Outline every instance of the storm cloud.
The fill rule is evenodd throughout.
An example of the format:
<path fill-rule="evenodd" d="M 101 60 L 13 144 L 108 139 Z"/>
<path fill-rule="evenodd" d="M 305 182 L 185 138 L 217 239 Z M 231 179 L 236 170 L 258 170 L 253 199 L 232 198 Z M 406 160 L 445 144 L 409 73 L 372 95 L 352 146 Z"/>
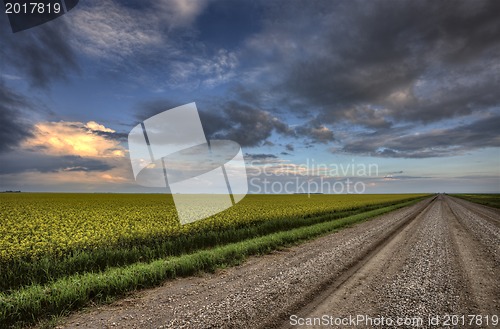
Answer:
<path fill-rule="evenodd" d="M 23 115 L 26 111 L 24 110 L 31 108 L 32 104 L 21 95 L 7 88 L 0 78 L 0 153 L 16 147 L 24 139 L 31 136 L 31 125 L 23 119 Z"/>
<path fill-rule="evenodd" d="M 294 128 L 296 135 L 310 137 L 308 142 L 328 144 L 332 142 L 345 143 L 342 151 L 355 154 L 360 153 L 386 157 L 426 157 L 445 156 L 465 150 L 471 150 L 496 145 L 496 133 L 481 129 L 487 122 L 458 126 L 456 119 L 479 120 L 486 115 L 497 117 L 500 101 L 500 21 L 498 17 L 500 6 L 499 1 L 459 1 L 453 2 L 418 1 L 297 1 L 285 6 L 269 6 L 279 10 L 270 10 L 261 33 L 249 40 L 248 46 L 253 57 L 265 52 L 266 59 L 261 70 L 258 87 L 249 85 L 243 94 L 256 96 L 263 95 L 257 103 L 270 98 L 283 106 L 303 122 Z M 425 133 L 413 138 L 401 138 L 401 127 L 406 127 L 408 134 L 420 131 L 428 131 L 433 123 L 444 127 L 440 133 Z M 272 90 L 271 96 L 263 90 Z M 336 139 L 336 135 L 349 137 Z"/>
<path fill-rule="evenodd" d="M 270 28 L 282 38 L 310 48 L 297 47 L 298 51 L 305 51 L 309 56 L 290 56 L 293 60 L 282 59 L 283 63 L 284 79 L 279 86 L 286 96 L 302 98 L 306 103 L 319 109 L 319 116 L 323 122 L 330 123 L 343 119 L 370 127 L 389 126 L 389 120 L 406 120 L 429 122 L 486 109 L 498 104 L 499 71 L 498 62 L 500 51 L 500 22 L 497 14 L 500 10 L 500 3 L 493 1 L 476 2 L 466 1 L 458 2 L 370 1 L 354 1 L 341 5 L 337 2 L 332 2 L 329 16 L 320 16 L 317 23 L 322 28 L 317 30 L 310 26 L 308 31 L 317 39 L 315 43 L 291 35 L 295 30 L 280 28 L 280 20 Z M 298 5 L 285 11 L 284 15 L 301 14 L 295 10 L 303 7 Z M 284 16 L 281 24 L 288 24 L 290 17 Z M 377 110 L 382 110 L 383 118 L 377 118 Z"/>
<path fill-rule="evenodd" d="M 70 44 L 72 36 L 62 17 L 58 20 L 57 25 L 49 23 L 18 33 L 14 34 L 7 28 L 8 24 L 7 15 L 0 15 L 0 41 L 2 44 L 2 61 L 7 64 L 19 74 L 26 78 L 32 87 L 41 88 L 48 88 L 53 81 L 66 78 L 69 73 L 78 72 L 79 68 L 76 58 L 76 54 Z"/>
<path fill-rule="evenodd" d="M 12 87 L 13 82 L 23 81 L 32 87 L 31 91 L 40 89 L 47 90 L 54 81 L 66 78 L 68 74 L 79 70 L 74 52 L 69 43 L 71 38 L 62 19 L 58 21 L 58 25 L 46 24 L 15 34 L 9 29 L 7 15 L 0 15 L 0 41 L 2 48 L 0 53 L 2 62 L 0 76 L 0 153 L 15 147 L 26 138 L 31 136 L 31 130 L 33 122 L 29 122 L 35 114 L 47 114 L 43 104 L 36 103 L 33 96 Z"/>
<path fill-rule="evenodd" d="M 400 136 L 394 136 L 389 132 L 385 134 L 380 134 L 376 133 L 366 134 L 358 139 L 345 145 L 342 151 L 350 153 L 359 153 L 373 156 L 411 158 L 421 158 L 447 156 L 459 155 L 470 150 L 487 147 L 500 147 L 500 135 L 497 133 L 500 126 L 500 116 L 494 116 L 446 129 L 436 129 L 421 133 L 404 134 L 403 132 Z"/>
<path fill-rule="evenodd" d="M 265 13 L 258 24 L 260 29 L 252 35 L 246 35 L 240 51 L 235 53 L 240 64 L 238 71 L 239 81 L 231 84 L 230 92 L 218 97 L 214 104 L 210 101 L 199 108 L 203 125 L 208 138 L 225 138 L 235 140 L 245 147 L 260 147 L 274 135 L 303 140 L 306 146 L 338 143 L 343 144 L 342 151 L 350 153 L 366 153 L 386 157 L 423 157 L 446 156 L 451 149 L 432 150 L 434 140 L 420 138 L 417 144 L 410 143 L 406 151 L 403 143 L 397 147 L 385 147 L 388 141 L 399 139 L 401 127 L 408 129 L 407 133 L 429 130 L 431 124 L 440 124 L 451 132 L 456 128 L 456 119 L 477 120 L 487 114 L 495 116 L 500 104 L 500 38 L 499 1 L 474 1 L 385 1 L 283 1 L 257 2 L 254 9 Z M 455 139 L 456 149 L 477 149 L 487 145 L 461 139 Z M 478 130 L 476 134 L 486 140 L 490 137 Z M 295 119 L 296 124 L 290 125 L 290 116 Z M 367 135 L 372 139 L 367 144 Z"/>
<path fill-rule="evenodd" d="M 294 136 L 295 132 L 287 123 L 270 112 L 252 105 L 232 100 L 224 100 L 214 105 L 207 102 L 208 108 L 204 108 L 205 102 L 198 103 L 198 109 L 204 132 L 208 139 L 227 139 L 237 141 L 241 146 L 250 147 L 262 145 L 274 132 L 284 135 L 290 136 Z M 136 117 L 146 118 L 181 105 L 168 100 L 157 100 L 138 105 Z"/>

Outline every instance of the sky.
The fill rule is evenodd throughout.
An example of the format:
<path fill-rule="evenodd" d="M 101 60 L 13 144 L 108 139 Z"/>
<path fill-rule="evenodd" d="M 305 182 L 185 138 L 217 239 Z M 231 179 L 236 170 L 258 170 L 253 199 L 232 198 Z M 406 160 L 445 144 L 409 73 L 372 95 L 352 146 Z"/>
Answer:
<path fill-rule="evenodd" d="M 210 140 L 230 140 L 239 143 L 244 157 L 250 193 L 406 193 L 435 192 L 500 193 L 500 1 L 381 1 L 247 0 L 154 0 L 132 1 L 84 0 L 62 17 L 24 31 L 12 33 L 6 14 L 0 13 L 0 190 L 67 192 L 163 192 L 169 189 L 141 187 L 135 181 L 129 156 L 127 136 L 134 127 L 153 115 L 195 101 L 206 138 Z"/>

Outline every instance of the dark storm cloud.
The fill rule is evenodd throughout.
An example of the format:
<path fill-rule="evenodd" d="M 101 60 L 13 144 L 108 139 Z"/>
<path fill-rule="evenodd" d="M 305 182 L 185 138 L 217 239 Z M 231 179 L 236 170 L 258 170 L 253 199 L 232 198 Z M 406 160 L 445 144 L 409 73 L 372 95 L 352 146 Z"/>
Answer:
<path fill-rule="evenodd" d="M 15 34 L 10 31 L 6 15 L 0 15 L 1 72 L 0 81 L 0 153 L 17 146 L 24 138 L 31 136 L 31 125 L 28 121 L 33 116 L 28 113 L 41 109 L 43 105 L 39 104 L 35 107 L 32 101 L 28 101 L 29 97 L 11 89 L 6 80 L 11 74 L 16 79 L 25 79 L 32 87 L 47 88 L 52 81 L 63 78 L 70 72 L 78 69 L 73 52 L 69 44 L 70 36 L 62 19 L 58 20 L 57 25 L 53 22 L 32 28 Z"/>
<path fill-rule="evenodd" d="M 212 112 L 200 112 L 200 116 L 208 138 L 228 139 L 236 141 L 241 145 L 251 147 L 264 145 L 269 146 L 275 145 L 267 140 L 273 132 L 290 138 L 304 137 L 316 143 L 326 143 L 334 140 L 333 132 L 328 128 L 320 123 L 310 122 L 300 126 L 294 127 L 289 126 L 285 121 L 272 114 L 272 109 L 266 111 L 258 107 L 236 101 L 229 101 L 222 105 L 222 113 L 219 115 Z M 289 151 L 293 151 L 295 147 L 291 144 L 287 144 L 285 148 Z"/>
<path fill-rule="evenodd" d="M 274 132 L 284 135 L 293 136 L 295 132 L 285 122 L 274 116 L 269 112 L 254 106 L 237 101 L 230 100 L 222 101 L 215 105 L 201 102 L 202 106 L 198 106 L 198 110 L 204 131 L 208 139 L 227 139 L 236 141 L 242 146 L 247 146 L 249 147 L 262 145 L 271 135 Z M 143 120 L 164 111 L 181 105 L 168 100 L 158 100 L 138 105 L 136 117 L 141 118 Z M 207 104 L 208 108 L 203 107 Z"/>
<path fill-rule="evenodd" d="M 292 151 L 290 152 L 294 151 L 294 146 L 292 144 L 288 144 L 286 145 L 285 146 L 285 147 L 287 151 Z"/>
<path fill-rule="evenodd" d="M 429 132 L 416 137 L 417 143 L 403 139 L 404 131 L 401 126 L 428 131 L 427 124 L 441 122 L 449 127 L 448 120 L 470 115 L 478 117 L 500 105 L 500 37 L 500 2 L 496 1 L 343 1 L 276 1 L 258 3 L 264 9 L 258 23 L 259 29 L 248 35 L 238 59 L 241 81 L 233 83 L 217 102 L 217 106 L 200 106 L 200 116 L 207 137 L 232 139 L 247 147 L 269 145 L 269 138 L 276 134 L 291 138 L 303 137 L 306 148 L 317 144 L 344 143 L 344 152 L 363 153 L 386 157 L 435 157 L 488 146 L 477 142 L 491 137 L 483 131 L 468 132 L 471 140 L 462 138 L 438 143 Z M 161 102 L 148 104 L 141 112 L 143 118 L 180 104 L 167 105 Z M 289 126 L 291 114 L 299 121 L 295 126 Z M 404 142 L 416 146 L 413 150 Z M 450 134 L 457 127 L 445 131 Z M 469 129 L 481 129 L 471 125 Z"/>
<path fill-rule="evenodd" d="M 397 171 L 388 173 L 388 175 L 403 174 L 403 171 L 401 170 L 399 171 Z"/>
<path fill-rule="evenodd" d="M 337 13 L 328 18 L 326 32 L 319 41 L 320 46 L 317 52 L 311 52 L 309 56 L 290 63 L 283 87 L 287 94 L 298 95 L 322 110 L 320 117 L 325 123 L 343 119 L 371 127 L 390 126 L 389 118 L 428 122 L 465 114 L 499 104 L 500 96 L 496 91 L 499 87 L 499 68 L 487 65 L 500 57 L 500 22 L 498 18 L 500 3 L 496 1 L 466 2 L 363 1 L 349 3 L 337 8 Z M 418 93 L 439 91 L 431 100 Z M 386 112 L 379 118 L 374 107 L 384 108 Z"/>
<path fill-rule="evenodd" d="M 0 168 L 0 174 L 13 174 L 27 172 L 32 172 L 51 173 L 63 171 L 83 171 L 87 172 L 96 171 L 100 172 L 109 170 L 114 167 L 103 161 L 97 159 L 83 158 L 79 156 L 52 156 L 34 152 L 19 151 L 15 152 L 5 153 L 0 157 L 2 164 Z"/>
<path fill-rule="evenodd" d="M 259 90 L 248 87 L 250 86 L 245 86 L 240 83 L 236 83 L 230 87 L 230 94 L 232 98 L 244 103 L 259 107 L 263 107 L 266 103 L 262 101 L 262 92 Z"/>
<path fill-rule="evenodd" d="M 222 131 L 228 131 L 232 129 L 232 124 L 229 119 L 219 113 L 215 111 L 209 111 L 205 110 L 199 112 L 200 118 L 205 134 L 209 139 L 216 138 L 219 136 Z"/>
<path fill-rule="evenodd" d="M 387 175 L 383 177 L 385 178 L 383 179 L 404 180 L 422 179 L 427 179 L 432 177 L 418 176 L 398 175 Z"/>
<path fill-rule="evenodd" d="M 28 79 L 28 81 L 32 86 L 46 88 L 53 81 L 66 77 L 68 73 L 79 69 L 75 58 L 75 54 L 70 45 L 71 35 L 68 28 L 65 23 L 63 18 L 59 18 L 57 21 L 47 23 L 16 34 L 12 33 L 8 28 L 6 15 L 0 15 L 0 42 L 2 45 L 2 61 L 10 67 L 15 69 L 17 73 Z"/>
<path fill-rule="evenodd" d="M 473 149 L 488 147 L 500 147 L 500 136 L 498 133 L 498 127 L 500 127 L 500 116 L 497 115 L 467 124 L 458 126 L 451 128 L 431 131 L 418 134 L 413 134 L 398 136 L 393 136 L 389 133 L 385 134 L 366 134 L 358 136 L 356 140 L 345 145 L 343 151 L 350 153 L 357 153 L 385 157 L 418 158 L 449 156 L 460 154 Z"/>
<path fill-rule="evenodd" d="M 271 164 L 275 165 L 283 162 L 283 161 L 280 157 L 274 154 L 258 153 L 245 153 L 244 156 L 245 161 L 247 164 L 247 170 L 254 171 L 256 168 L 252 166 L 255 166 Z M 287 153 L 282 151 L 281 155 L 285 155 L 282 153 Z"/>
<path fill-rule="evenodd" d="M 392 122 L 386 117 L 390 114 L 389 110 L 377 108 L 373 108 L 369 106 L 355 106 L 350 109 L 345 111 L 340 117 L 342 120 L 346 120 L 349 124 L 358 125 L 368 127 L 375 129 L 386 129 L 392 127 Z M 324 116 L 321 117 L 324 119 Z"/>
<path fill-rule="evenodd" d="M 302 136 L 308 137 L 312 141 L 318 143 L 327 143 L 334 140 L 334 135 L 332 131 L 328 128 L 320 123 L 314 122 L 310 122 L 295 128 L 297 135 Z"/>
<path fill-rule="evenodd" d="M 126 142 L 128 139 L 128 133 L 124 132 L 109 132 L 97 130 L 88 129 L 95 135 L 97 135 L 107 138 L 105 139 L 115 140 L 121 142 Z"/>
<path fill-rule="evenodd" d="M 223 120 L 228 123 L 230 127 L 214 134 L 214 138 L 234 140 L 243 146 L 259 146 L 275 131 L 281 134 L 291 134 L 293 133 L 289 126 L 278 118 L 273 116 L 269 112 L 241 103 L 234 101 L 230 101 L 225 104 L 224 109 L 224 115 Z"/>
<path fill-rule="evenodd" d="M 390 1 L 311 1 L 273 2 L 263 25 L 263 32 L 248 42 L 252 55 L 263 54 L 262 74 L 254 93 L 245 90 L 246 99 L 253 99 L 260 94 L 270 97 L 266 90 L 272 90 L 274 99 L 306 122 L 294 129 L 297 135 L 308 136 L 313 143 L 328 143 L 335 140 L 333 132 L 341 125 L 350 139 L 343 149 L 347 152 L 358 153 L 362 152 L 385 157 L 435 157 L 488 146 L 496 135 L 481 131 L 479 125 L 469 125 L 466 139 L 455 135 L 455 140 L 441 141 L 433 135 L 416 137 L 418 144 L 400 138 L 401 130 L 393 127 L 404 125 L 424 129 L 430 123 L 440 122 L 469 115 L 480 117 L 500 105 L 500 18 L 500 2 L 491 0 L 483 1 Z M 371 131 L 362 135 L 360 140 L 353 139 L 353 126 Z M 450 134 L 465 127 L 446 130 Z M 413 150 L 402 142 L 416 145 Z M 386 146 L 396 144 L 395 140 L 402 141 L 401 145 Z"/>
<path fill-rule="evenodd" d="M 31 136 L 31 126 L 23 120 L 23 114 L 25 110 L 31 108 L 31 104 L 22 96 L 8 89 L 4 84 L 2 80 L 0 80 L 0 153 L 4 152 L 16 146 L 24 139 Z"/>
<path fill-rule="evenodd" d="M 213 106 L 208 110 L 197 104 L 198 111 L 203 128 L 206 135 L 209 138 L 213 136 L 218 132 L 231 128 L 231 123 L 220 113 L 222 112 L 217 106 Z M 167 99 L 158 99 L 141 103 L 136 106 L 135 116 L 137 120 L 132 126 L 133 126 L 155 115 L 182 105 L 182 103 L 177 102 Z"/>
<path fill-rule="evenodd" d="M 271 154 L 261 154 L 263 153 L 257 154 L 253 154 L 245 153 L 245 159 L 250 160 L 260 160 L 271 159 L 275 159 L 279 158 L 275 155 Z"/>

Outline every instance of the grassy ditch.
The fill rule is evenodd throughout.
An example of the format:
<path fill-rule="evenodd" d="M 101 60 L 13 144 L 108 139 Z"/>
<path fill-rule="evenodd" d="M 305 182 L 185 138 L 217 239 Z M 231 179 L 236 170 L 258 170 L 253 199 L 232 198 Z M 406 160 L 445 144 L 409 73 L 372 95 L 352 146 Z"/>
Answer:
<path fill-rule="evenodd" d="M 476 203 L 496 208 L 500 208 L 500 194 L 452 194 L 452 196 L 460 198 Z"/>

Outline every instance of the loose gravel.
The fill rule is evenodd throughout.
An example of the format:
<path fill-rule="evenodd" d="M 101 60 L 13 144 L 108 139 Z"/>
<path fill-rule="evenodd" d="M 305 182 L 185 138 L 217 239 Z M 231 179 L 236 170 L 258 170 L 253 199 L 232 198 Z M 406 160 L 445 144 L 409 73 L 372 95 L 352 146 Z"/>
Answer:
<path fill-rule="evenodd" d="M 494 223 L 487 219 L 482 208 L 472 209 L 469 202 L 441 196 L 434 200 L 428 199 L 410 207 L 404 208 L 304 244 L 268 255 L 251 258 L 242 265 L 197 277 L 184 278 L 166 282 L 164 286 L 135 293 L 110 305 L 101 306 L 71 315 L 58 328 L 273 328 L 286 325 L 286 320 L 291 314 L 312 315 L 322 312 L 333 315 L 364 314 L 406 315 L 480 311 L 479 306 L 490 303 L 497 292 L 494 288 L 475 291 L 470 277 L 479 274 L 488 278 L 485 282 L 499 286 L 500 271 L 498 266 L 491 262 L 500 243 Z M 461 234 L 469 234 L 466 246 L 480 244 L 490 255 L 479 264 L 489 264 L 488 272 L 464 272 L 461 267 L 474 261 L 476 254 L 468 257 L 457 246 Z M 484 244 L 496 243 L 496 247 L 483 246 L 475 235 L 485 238 Z M 491 311 L 499 311 L 495 303 Z M 476 294 L 483 299 L 476 303 Z M 493 220 L 498 219 L 493 211 Z M 449 211 L 448 204 L 455 212 Z"/>

